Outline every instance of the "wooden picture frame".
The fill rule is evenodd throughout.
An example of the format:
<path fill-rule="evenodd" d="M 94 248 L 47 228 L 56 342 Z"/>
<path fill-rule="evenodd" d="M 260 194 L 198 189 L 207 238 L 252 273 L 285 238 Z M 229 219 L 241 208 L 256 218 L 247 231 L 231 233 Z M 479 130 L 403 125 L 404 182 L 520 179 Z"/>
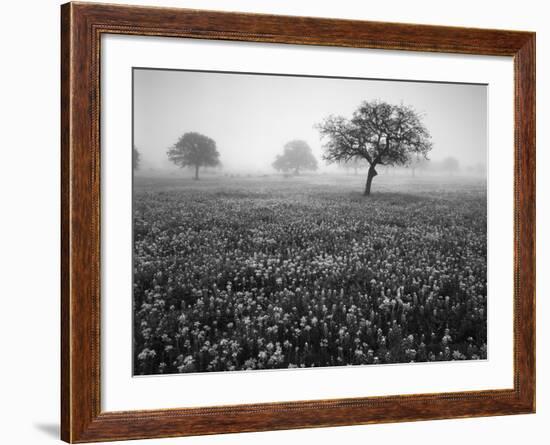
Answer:
<path fill-rule="evenodd" d="M 523 32 L 282 16 L 82 3 L 66 3 L 61 8 L 61 172 L 61 231 L 62 235 L 61 254 L 61 438 L 70 443 L 300 428 L 530 413 L 535 412 L 535 33 Z M 515 73 L 514 309 L 514 389 L 324 400 L 198 408 L 119 412 L 102 412 L 100 401 L 100 181 L 100 39 L 103 34 L 117 34 L 311 45 L 505 56 L 513 56 Z"/>

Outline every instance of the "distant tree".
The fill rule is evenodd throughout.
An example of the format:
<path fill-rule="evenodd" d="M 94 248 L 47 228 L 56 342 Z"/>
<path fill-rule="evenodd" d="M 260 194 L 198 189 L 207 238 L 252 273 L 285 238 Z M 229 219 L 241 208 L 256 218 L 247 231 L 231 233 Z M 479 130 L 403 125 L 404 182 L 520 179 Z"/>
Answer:
<path fill-rule="evenodd" d="M 431 169 L 432 167 L 432 163 L 430 159 L 426 158 L 423 158 L 417 165 L 416 169 L 422 172 L 425 172 Z"/>
<path fill-rule="evenodd" d="M 141 155 L 137 148 L 134 145 L 133 148 L 133 158 L 132 156 L 133 164 L 133 170 L 137 170 L 140 168 L 141 160 Z"/>
<path fill-rule="evenodd" d="M 358 158 L 356 157 L 352 159 L 347 161 L 339 162 L 339 164 L 342 168 L 347 169 L 353 169 L 354 173 L 354 175 L 357 175 L 359 169 L 366 166 L 367 164 L 364 158 Z"/>
<path fill-rule="evenodd" d="M 432 148 L 431 138 L 418 113 L 410 107 L 402 105 L 393 105 L 380 101 L 364 101 L 349 119 L 339 116 L 330 116 L 317 125 L 322 137 L 326 139 L 324 159 L 330 163 L 346 161 L 356 158 L 363 158 L 368 162 L 369 168 L 365 185 L 364 194 L 370 196 L 372 180 L 377 174 L 376 167 L 380 165 L 407 165 L 410 161 L 410 155 L 415 154 L 425 157 Z"/>
<path fill-rule="evenodd" d="M 303 170 L 315 171 L 318 167 L 316 158 L 315 158 L 309 145 L 304 140 L 293 140 L 285 144 L 283 153 L 278 155 L 272 165 L 275 170 L 286 173 L 292 171 L 297 175 Z"/>
<path fill-rule="evenodd" d="M 442 161 L 441 166 L 441 167 L 443 171 L 448 173 L 451 175 L 455 174 L 459 169 L 459 162 L 456 158 L 452 157 L 447 157 Z"/>
<path fill-rule="evenodd" d="M 199 167 L 216 166 L 220 164 L 219 153 L 217 150 L 215 141 L 208 137 L 196 132 L 189 132 L 182 135 L 173 146 L 169 148 L 167 154 L 169 159 L 175 164 L 181 168 L 189 166 L 195 168 L 195 180 L 199 179 Z"/>
<path fill-rule="evenodd" d="M 487 172 L 487 168 L 485 163 L 477 163 L 473 166 L 473 170 L 474 174 L 481 176 L 486 176 Z"/>
<path fill-rule="evenodd" d="M 411 155 L 408 166 L 411 170 L 412 177 L 416 177 L 416 171 L 419 170 L 423 171 L 427 169 L 429 164 L 429 160 L 427 157 L 421 156 L 417 153 L 416 153 L 412 155 Z"/>

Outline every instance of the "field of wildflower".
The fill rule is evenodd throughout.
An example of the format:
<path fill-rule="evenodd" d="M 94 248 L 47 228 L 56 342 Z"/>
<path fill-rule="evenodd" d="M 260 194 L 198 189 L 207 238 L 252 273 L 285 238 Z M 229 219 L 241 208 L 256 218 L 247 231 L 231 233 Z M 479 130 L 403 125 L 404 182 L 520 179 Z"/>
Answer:
<path fill-rule="evenodd" d="M 445 183 L 434 179 L 378 177 L 371 198 L 361 195 L 363 178 L 343 175 L 318 175 L 295 177 L 231 177 L 207 175 L 199 181 L 181 178 L 134 178 L 134 375 L 224 371 L 482 359 L 487 358 L 487 317 L 486 182 L 448 178 Z"/>

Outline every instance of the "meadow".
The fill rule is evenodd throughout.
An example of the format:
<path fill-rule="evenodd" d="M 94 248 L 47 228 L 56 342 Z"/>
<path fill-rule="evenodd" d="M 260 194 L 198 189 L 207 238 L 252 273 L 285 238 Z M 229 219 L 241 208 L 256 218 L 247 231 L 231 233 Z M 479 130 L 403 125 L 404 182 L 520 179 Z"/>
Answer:
<path fill-rule="evenodd" d="M 134 375 L 224 371 L 482 359 L 487 357 L 487 301 L 486 184 L 481 179 L 395 177 L 382 174 L 374 180 L 372 196 L 362 196 L 364 176 L 322 174 L 296 177 L 204 175 L 198 182 L 183 177 L 161 178 L 134 178 Z"/>

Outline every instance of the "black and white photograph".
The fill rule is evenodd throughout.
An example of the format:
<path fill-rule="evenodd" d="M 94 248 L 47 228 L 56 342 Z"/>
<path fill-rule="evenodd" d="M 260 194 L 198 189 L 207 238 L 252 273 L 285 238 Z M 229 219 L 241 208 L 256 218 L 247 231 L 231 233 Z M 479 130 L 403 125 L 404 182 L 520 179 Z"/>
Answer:
<path fill-rule="evenodd" d="M 5 69 L 0 70 L 3 108 L 2 241 L 2 419 L 1 443 L 12 445 L 146 441 L 147 445 L 394 445 L 462 445 L 488 441 L 504 445 L 546 445 L 550 420 L 550 354 L 545 353 L 550 340 L 550 232 L 544 229 L 550 218 L 550 148 L 550 86 L 550 30 L 546 2 L 460 2 L 446 8 L 437 0 L 377 2 L 314 0 L 32 0 L 4 3 L 1 32 Z"/>
<path fill-rule="evenodd" d="M 482 84 L 249 73 L 133 68 L 133 148 L 133 244 L 133 375 L 146 375 L 397 364 L 488 359 L 487 320 L 487 85 Z"/>

